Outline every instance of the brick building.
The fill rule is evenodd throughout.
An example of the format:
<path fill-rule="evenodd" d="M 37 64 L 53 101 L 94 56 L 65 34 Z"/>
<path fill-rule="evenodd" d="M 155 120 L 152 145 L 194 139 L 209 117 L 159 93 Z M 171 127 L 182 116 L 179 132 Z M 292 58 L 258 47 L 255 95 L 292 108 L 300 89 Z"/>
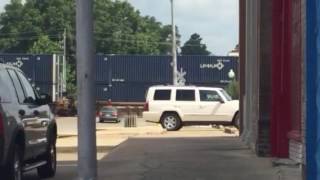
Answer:
<path fill-rule="evenodd" d="M 269 156 L 277 158 L 289 158 L 299 163 L 304 164 L 304 152 L 305 142 L 304 137 L 305 111 L 306 107 L 305 98 L 305 51 L 305 13 L 306 11 L 305 0 L 240 0 L 240 50 L 241 104 L 240 104 L 242 124 L 242 139 L 260 156 Z"/>

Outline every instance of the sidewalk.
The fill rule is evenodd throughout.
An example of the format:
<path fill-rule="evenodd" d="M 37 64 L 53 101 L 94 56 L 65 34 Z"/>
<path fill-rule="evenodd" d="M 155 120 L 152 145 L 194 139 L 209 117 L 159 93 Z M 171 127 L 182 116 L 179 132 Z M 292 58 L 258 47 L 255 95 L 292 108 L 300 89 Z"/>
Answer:
<path fill-rule="evenodd" d="M 250 179 L 259 180 L 278 180 L 277 169 L 273 168 L 270 159 L 262 158 L 257 158 L 237 137 L 200 137 L 192 138 L 132 138 L 125 142 L 115 149 L 107 156 L 100 161 L 100 166 L 99 179 L 124 180 L 166 180 L 170 179 L 175 180 L 246 180 Z"/>
<path fill-rule="evenodd" d="M 98 158 L 98 180 L 252 180 L 290 180 L 297 179 L 298 174 L 285 171 L 281 168 L 272 166 L 272 160 L 268 158 L 258 158 L 240 140 L 236 135 L 228 135 L 218 129 L 195 127 L 187 127 L 177 132 L 166 132 L 157 127 L 124 129 L 120 128 L 99 131 L 97 133 L 99 147 L 109 147 L 109 149 L 102 149 Z M 77 163 L 76 159 L 67 159 L 71 154 L 76 157 L 75 153 L 62 153 L 62 158 L 60 152 L 60 159 L 58 163 L 57 176 L 50 180 L 71 179 L 76 179 L 77 175 Z M 65 145 L 74 146 L 74 140 L 68 139 L 73 137 L 61 138 L 58 142 L 58 149 Z M 25 180 L 34 180 L 36 174 L 28 174 Z"/>

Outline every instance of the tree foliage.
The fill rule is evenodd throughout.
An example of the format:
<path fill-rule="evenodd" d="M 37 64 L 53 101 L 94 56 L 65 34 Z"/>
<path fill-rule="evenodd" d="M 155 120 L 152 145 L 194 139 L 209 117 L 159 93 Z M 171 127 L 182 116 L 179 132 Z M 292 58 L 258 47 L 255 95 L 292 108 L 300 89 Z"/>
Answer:
<path fill-rule="evenodd" d="M 13 0 L 5 7 L 5 11 L 0 14 L 0 53 L 25 53 L 29 52 L 36 53 L 55 53 L 60 50 L 62 53 L 62 49 L 56 46 L 62 47 L 63 33 L 65 28 L 67 32 L 67 48 L 66 50 L 68 67 L 71 75 L 75 75 L 76 60 L 75 57 L 75 0 L 26 0 L 22 4 L 22 0 Z M 171 31 L 171 26 L 161 24 L 154 17 L 146 16 L 142 16 L 139 11 L 134 9 L 135 8 L 126 1 L 114 0 L 94 0 L 94 25 L 96 48 L 96 52 L 102 54 L 138 54 L 151 55 L 168 54 L 171 50 L 171 42 L 168 38 Z M 75 85 L 75 77 L 68 76 L 68 83 Z M 176 37 L 181 37 L 178 33 Z"/>
<path fill-rule="evenodd" d="M 181 54 L 184 55 L 209 55 L 212 53 L 207 50 L 207 46 L 206 45 L 202 43 L 202 39 L 203 40 L 199 34 L 195 33 L 193 34 L 192 34 L 190 38 L 184 45 L 181 49 Z"/>
<path fill-rule="evenodd" d="M 239 83 L 239 82 L 234 79 L 228 84 L 228 85 L 225 89 L 228 93 L 233 99 L 239 99 L 240 88 Z"/>
<path fill-rule="evenodd" d="M 35 54 L 48 54 L 57 53 L 61 53 L 61 48 L 58 43 L 51 40 L 49 38 L 47 35 L 43 35 L 39 37 L 38 41 L 34 42 L 33 46 L 31 48 L 28 52 L 28 53 Z"/>

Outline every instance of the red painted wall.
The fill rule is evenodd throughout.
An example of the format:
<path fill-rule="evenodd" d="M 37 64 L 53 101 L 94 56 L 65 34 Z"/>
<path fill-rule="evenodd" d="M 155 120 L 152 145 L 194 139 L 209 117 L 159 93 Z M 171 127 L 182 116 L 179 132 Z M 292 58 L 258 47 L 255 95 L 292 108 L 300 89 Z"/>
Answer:
<path fill-rule="evenodd" d="M 271 130 L 271 154 L 275 157 L 281 157 L 285 158 L 288 157 L 289 145 L 288 137 L 287 135 L 291 128 L 291 70 L 290 72 L 291 66 L 291 0 L 273 0 L 273 9 L 272 13 L 273 19 L 272 48 L 272 97 L 271 118 L 271 122 L 270 126 Z"/>

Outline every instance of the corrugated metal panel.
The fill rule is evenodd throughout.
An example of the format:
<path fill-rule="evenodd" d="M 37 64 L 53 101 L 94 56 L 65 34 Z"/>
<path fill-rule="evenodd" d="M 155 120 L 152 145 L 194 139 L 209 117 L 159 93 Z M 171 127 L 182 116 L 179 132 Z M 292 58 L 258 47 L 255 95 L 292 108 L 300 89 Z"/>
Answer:
<path fill-rule="evenodd" d="M 48 82 L 46 83 L 52 82 L 53 76 L 52 78 L 53 72 L 52 74 L 53 68 L 53 56 L 51 55 L 36 55 L 38 56 L 34 56 L 34 60 L 35 66 L 34 64 L 35 77 L 35 81 L 40 82 Z"/>
<path fill-rule="evenodd" d="M 166 84 L 172 82 L 172 77 L 171 56 L 97 56 L 97 70 L 96 74 L 97 78 L 97 82 L 110 84 L 113 82 L 128 82 L 159 83 Z M 237 58 L 233 57 L 200 56 L 178 56 L 178 66 L 179 70 L 182 69 L 187 72 L 186 77 L 187 83 L 192 84 L 200 82 L 203 83 L 226 83 L 230 82 L 230 78 L 228 76 L 229 71 L 232 70 L 238 75 L 238 62 Z"/>
<path fill-rule="evenodd" d="M 186 73 L 186 82 L 191 84 L 200 83 L 229 83 L 231 80 L 227 74 L 232 70 L 237 76 L 238 72 L 238 58 L 232 57 L 205 56 L 178 56 L 178 68 L 179 72 L 182 68 Z"/>
<path fill-rule="evenodd" d="M 97 82 L 101 83 L 122 82 L 149 82 L 160 83 L 169 82 L 171 78 L 170 58 L 167 56 L 97 56 Z"/>
<path fill-rule="evenodd" d="M 26 74 L 27 78 L 34 80 L 35 79 L 34 62 L 34 56 L 32 55 L 27 55 L 5 54 L 0 54 L 0 61 L 1 61 L 7 64 L 12 65 L 19 68 Z"/>
<path fill-rule="evenodd" d="M 52 69 L 53 56 L 51 55 L 33 55 L 13 54 L 0 54 L 0 61 L 3 61 L 4 63 L 12 65 L 19 68 L 25 73 L 27 77 L 33 81 L 49 83 L 52 83 Z"/>
<path fill-rule="evenodd" d="M 97 92 L 96 90 L 97 96 L 97 100 L 106 100 L 110 99 L 115 102 L 144 102 L 145 100 L 145 96 L 146 92 L 150 86 L 154 85 L 158 85 L 157 84 L 147 83 L 125 83 L 117 82 L 110 86 L 107 84 L 97 84 Z"/>

